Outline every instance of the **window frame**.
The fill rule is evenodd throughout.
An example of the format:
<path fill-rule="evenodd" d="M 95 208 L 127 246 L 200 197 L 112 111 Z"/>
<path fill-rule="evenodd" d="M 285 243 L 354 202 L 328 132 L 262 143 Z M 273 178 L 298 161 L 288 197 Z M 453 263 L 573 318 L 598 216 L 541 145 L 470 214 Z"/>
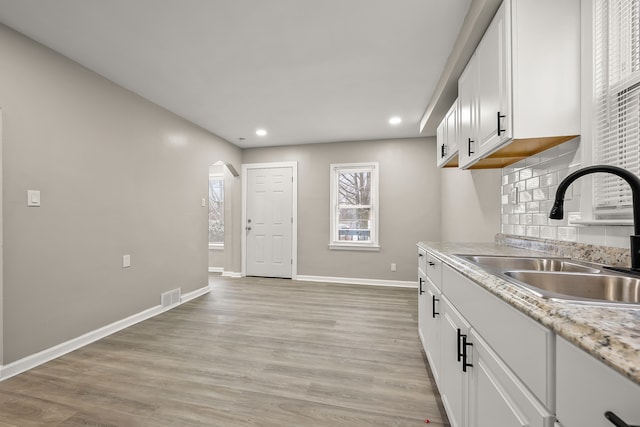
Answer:
<path fill-rule="evenodd" d="M 222 218 L 223 230 L 223 235 L 222 242 L 214 242 L 208 241 L 208 245 L 209 249 L 214 250 L 224 250 L 224 241 L 225 237 L 224 222 L 225 196 L 225 179 L 223 173 L 210 173 L 209 176 L 208 186 L 210 186 L 210 182 L 213 180 L 222 182 L 222 212 L 223 220 Z M 209 219 L 210 209 L 211 211 L 210 199 L 207 208 L 207 216 Z"/>
<path fill-rule="evenodd" d="M 376 251 L 380 251 L 379 240 L 379 162 L 364 162 L 362 163 L 339 163 L 330 165 L 330 231 L 329 248 L 332 250 L 345 250 Z M 338 224 L 339 218 L 339 174 L 346 172 L 367 172 L 371 173 L 371 180 L 370 209 L 371 237 L 370 241 L 351 241 L 339 240 L 339 228 Z"/>
<path fill-rule="evenodd" d="M 583 164 L 588 165 L 599 163 L 597 154 L 598 146 L 596 126 L 596 111 L 598 101 L 596 90 L 596 68 L 595 41 L 597 36 L 595 28 L 595 16 L 596 0 L 588 1 L 588 7 L 582 7 L 582 65 L 581 69 L 582 79 L 582 121 L 581 156 Z M 596 206 L 597 199 L 596 192 L 596 175 L 583 177 L 581 188 L 581 207 L 582 219 L 573 223 L 581 225 L 630 225 L 632 213 L 630 207 L 607 210 Z"/>

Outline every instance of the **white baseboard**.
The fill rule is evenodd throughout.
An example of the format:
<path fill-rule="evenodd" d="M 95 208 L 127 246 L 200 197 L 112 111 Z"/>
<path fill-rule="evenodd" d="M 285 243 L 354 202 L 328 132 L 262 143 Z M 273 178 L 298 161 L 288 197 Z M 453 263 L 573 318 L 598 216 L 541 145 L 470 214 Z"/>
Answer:
<path fill-rule="evenodd" d="M 294 279 L 301 281 L 307 281 L 333 283 L 367 285 L 378 286 L 385 286 L 409 288 L 417 288 L 418 286 L 416 282 L 412 281 L 401 281 L 387 280 L 373 279 L 355 278 L 335 277 L 321 276 L 299 275 Z"/>
<path fill-rule="evenodd" d="M 181 295 L 180 302 L 181 304 L 189 301 L 206 294 L 210 292 L 212 288 L 208 285 L 206 286 L 187 293 Z"/>
<path fill-rule="evenodd" d="M 224 272 L 224 268 L 222 267 L 209 267 L 208 270 L 209 273 L 222 273 Z"/>
<path fill-rule="evenodd" d="M 178 306 L 183 303 L 191 300 L 207 293 L 211 290 L 208 285 L 204 287 L 188 293 L 181 296 L 180 303 L 164 307 L 158 305 L 142 311 L 133 315 L 87 333 L 52 347 L 0 367 L 0 382 L 29 370 L 54 359 L 64 355 L 121 330 L 153 317 Z"/>
<path fill-rule="evenodd" d="M 223 271 L 222 273 L 222 277 L 240 278 L 242 277 L 242 273 L 238 272 Z"/>

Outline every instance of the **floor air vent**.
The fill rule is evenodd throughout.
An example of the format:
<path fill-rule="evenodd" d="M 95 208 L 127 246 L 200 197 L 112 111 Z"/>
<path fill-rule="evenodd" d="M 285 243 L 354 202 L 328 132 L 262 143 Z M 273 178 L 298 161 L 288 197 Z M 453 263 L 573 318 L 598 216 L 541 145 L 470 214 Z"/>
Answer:
<path fill-rule="evenodd" d="M 180 302 L 180 297 L 181 293 L 180 288 L 178 288 L 161 294 L 161 303 L 162 307 L 165 307 L 176 304 Z"/>

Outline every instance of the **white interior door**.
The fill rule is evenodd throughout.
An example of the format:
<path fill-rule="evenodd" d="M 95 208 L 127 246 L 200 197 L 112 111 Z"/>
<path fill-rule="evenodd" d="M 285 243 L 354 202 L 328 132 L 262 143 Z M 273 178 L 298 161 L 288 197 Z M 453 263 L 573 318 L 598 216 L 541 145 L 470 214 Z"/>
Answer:
<path fill-rule="evenodd" d="M 245 234 L 246 232 L 246 276 L 292 278 L 292 271 L 293 259 L 292 255 L 293 243 L 293 167 L 267 167 L 265 168 L 252 168 L 247 170 Z"/>

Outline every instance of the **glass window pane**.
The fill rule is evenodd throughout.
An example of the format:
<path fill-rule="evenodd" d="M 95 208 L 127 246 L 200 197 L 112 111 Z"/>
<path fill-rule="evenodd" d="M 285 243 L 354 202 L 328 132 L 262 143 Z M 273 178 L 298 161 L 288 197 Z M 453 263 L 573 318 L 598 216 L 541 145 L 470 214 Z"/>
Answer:
<path fill-rule="evenodd" d="M 345 241 L 371 241 L 371 208 L 339 208 L 338 229 L 338 240 Z"/>
<path fill-rule="evenodd" d="M 371 205 L 371 172 L 340 172 L 338 175 L 339 180 L 338 197 L 338 203 L 341 205 Z"/>
<path fill-rule="evenodd" d="M 209 180 L 209 243 L 224 243 L 224 181 L 221 179 L 212 179 Z"/>

